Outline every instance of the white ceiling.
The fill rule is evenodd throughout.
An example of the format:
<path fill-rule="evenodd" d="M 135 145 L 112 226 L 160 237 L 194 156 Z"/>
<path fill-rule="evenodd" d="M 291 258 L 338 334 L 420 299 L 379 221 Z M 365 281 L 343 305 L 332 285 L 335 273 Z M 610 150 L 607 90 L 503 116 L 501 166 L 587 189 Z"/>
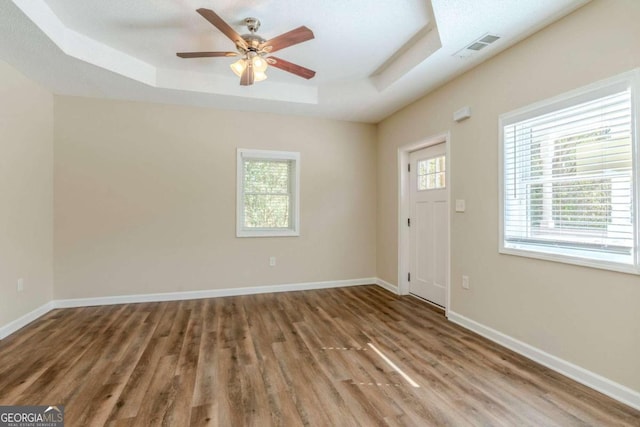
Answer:
<path fill-rule="evenodd" d="M 217 107 L 240 110 L 309 115 L 374 123 L 527 36 L 583 5 L 590 0 L 383 0 L 180 0 L 14 0 L 0 2 L 0 58 L 58 94 L 111 98 Z M 241 21 L 252 15 L 263 22 L 258 34 L 268 39 L 302 25 L 312 28 L 316 39 L 279 51 L 276 56 L 317 71 L 316 77 L 308 81 L 274 68 L 267 69 L 268 80 L 243 88 L 228 67 L 234 58 L 180 59 L 174 53 L 207 50 L 234 51 L 233 43 L 195 11 L 199 7 L 211 8 L 242 35 L 247 32 Z M 487 33 L 501 36 L 500 40 L 472 56 L 463 58 L 455 53 Z"/>

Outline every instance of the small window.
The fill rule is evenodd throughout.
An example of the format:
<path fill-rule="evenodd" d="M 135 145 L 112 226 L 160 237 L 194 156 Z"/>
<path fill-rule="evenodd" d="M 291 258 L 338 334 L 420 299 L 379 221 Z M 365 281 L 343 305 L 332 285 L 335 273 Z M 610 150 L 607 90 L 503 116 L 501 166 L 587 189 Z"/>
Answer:
<path fill-rule="evenodd" d="M 237 185 L 237 237 L 299 236 L 299 174 L 300 154 L 295 152 L 237 149 L 237 166 L 238 170 Z"/>
<path fill-rule="evenodd" d="M 636 120 L 633 107 L 636 77 L 627 74 L 522 111 L 501 115 L 502 194 L 501 225 L 501 252 L 542 258 L 631 272 L 639 272 L 637 255 L 638 235 L 634 219 L 639 204 L 634 196 L 637 162 L 633 149 L 635 136 L 634 131 Z"/>
<path fill-rule="evenodd" d="M 445 188 L 445 180 L 446 172 L 445 167 L 446 159 L 444 155 L 437 157 L 419 161 L 417 166 L 418 168 L 417 174 L 418 188 L 419 191 Z"/>

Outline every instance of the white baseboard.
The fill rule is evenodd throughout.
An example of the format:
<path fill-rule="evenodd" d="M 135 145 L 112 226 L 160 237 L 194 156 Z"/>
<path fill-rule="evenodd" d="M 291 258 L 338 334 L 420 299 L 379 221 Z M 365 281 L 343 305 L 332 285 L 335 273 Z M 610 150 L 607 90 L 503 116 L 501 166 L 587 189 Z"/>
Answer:
<path fill-rule="evenodd" d="M 17 319 L 12 321 L 5 325 L 0 327 L 0 340 L 6 337 L 22 328 L 28 324 L 52 310 L 54 307 L 53 301 L 49 301 L 49 302 L 24 315 Z"/>
<path fill-rule="evenodd" d="M 450 310 L 447 315 L 449 320 L 484 337 L 516 352 L 534 361 L 566 376 L 576 381 L 613 398 L 636 409 L 640 409 L 640 392 L 634 390 L 574 364 L 514 338 Z"/>
<path fill-rule="evenodd" d="M 147 294 L 129 295 L 102 297 L 55 300 L 54 303 L 55 308 L 65 308 L 106 305 L 150 302 L 173 301 L 197 299 L 269 293 L 310 290 L 352 286 L 376 284 L 377 278 L 361 278 L 355 279 L 332 281 L 297 283 L 289 284 L 234 288 L 178 292 Z"/>
<path fill-rule="evenodd" d="M 379 286 L 397 295 L 399 295 L 398 287 L 397 286 L 390 283 L 379 278 L 376 278 L 374 283 Z"/>

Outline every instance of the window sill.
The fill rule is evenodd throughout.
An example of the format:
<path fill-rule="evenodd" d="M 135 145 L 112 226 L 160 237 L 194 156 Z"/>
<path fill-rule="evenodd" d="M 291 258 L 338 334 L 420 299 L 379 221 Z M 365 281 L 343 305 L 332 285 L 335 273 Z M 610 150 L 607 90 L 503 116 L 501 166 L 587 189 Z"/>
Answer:
<path fill-rule="evenodd" d="M 300 233 L 295 230 L 237 230 L 236 237 L 240 238 L 249 237 L 299 237 Z"/>
<path fill-rule="evenodd" d="M 614 261 L 586 259 L 573 256 L 547 252 L 542 252 L 524 249 L 499 247 L 499 253 L 501 254 L 518 256 L 523 257 L 543 260 L 575 265 L 580 266 L 606 270 L 624 273 L 640 275 L 640 270 L 632 264 L 628 264 Z"/>

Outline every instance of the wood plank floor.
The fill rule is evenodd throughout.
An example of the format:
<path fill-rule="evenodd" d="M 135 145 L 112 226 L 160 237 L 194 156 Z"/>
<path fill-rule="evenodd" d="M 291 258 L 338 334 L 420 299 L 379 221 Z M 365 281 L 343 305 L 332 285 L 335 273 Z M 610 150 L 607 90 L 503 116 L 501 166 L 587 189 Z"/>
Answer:
<path fill-rule="evenodd" d="M 235 426 L 301 425 L 340 426 L 414 425 L 491 426 L 605 426 L 640 425 L 640 413 L 446 321 L 442 313 L 413 297 L 399 297 L 373 286 L 159 303 L 150 303 L 54 310 L 0 343 L 0 405 L 65 405 L 66 426 L 198 425 Z M 367 344 L 371 343 L 420 386 L 416 389 Z"/>

